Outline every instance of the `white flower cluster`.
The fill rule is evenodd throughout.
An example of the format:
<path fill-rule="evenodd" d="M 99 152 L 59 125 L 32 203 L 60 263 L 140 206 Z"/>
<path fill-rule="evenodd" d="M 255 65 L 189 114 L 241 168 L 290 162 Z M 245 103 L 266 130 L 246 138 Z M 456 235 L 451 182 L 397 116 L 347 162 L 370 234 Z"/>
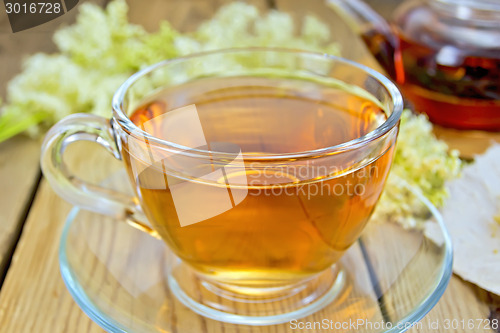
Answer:
<path fill-rule="evenodd" d="M 81 4 L 76 24 L 57 30 L 53 38 L 59 50 L 57 54 L 50 55 L 41 53 L 33 55 L 25 61 L 23 71 L 8 84 L 7 104 L 0 110 L 0 142 L 27 129 L 33 136 L 70 113 L 93 113 L 109 117 L 111 113 L 111 99 L 114 92 L 127 77 L 142 68 L 165 59 L 196 52 L 215 49 L 248 46 L 293 48 L 339 54 L 337 44 L 330 43 L 329 28 L 311 15 L 306 17 L 301 28 L 296 27 L 289 14 L 273 11 L 261 15 L 255 7 L 244 3 L 234 2 L 220 8 L 212 20 L 202 23 L 195 32 L 181 34 L 163 20 L 157 33 L 149 33 L 141 26 L 129 23 L 127 18 L 128 6 L 124 0 L 114 0 L 104 9 L 89 3 Z"/>
<path fill-rule="evenodd" d="M 235 2 L 220 9 L 212 19 L 200 25 L 195 36 L 202 50 L 210 50 L 230 47 L 269 46 L 323 52 L 336 55 L 340 54 L 338 44 L 330 42 L 330 31 L 327 25 L 310 15 L 305 16 L 301 27 L 296 27 L 292 17 L 286 13 L 274 10 L 262 15 L 258 11 L 255 7 L 241 2 Z M 186 49 L 179 52 L 184 53 L 192 50 Z"/>
<path fill-rule="evenodd" d="M 461 168 L 461 161 L 458 156 L 458 151 L 454 150 L 450 152 L 447 145 L 442 141 L 436 139 L 432 132 L 432 126 L 425 115 L 413 115 L 410 110 L 405 110 L 402 115 L 399 135 L 393 164 L 383 193 L 372 220 L 377 220 L 381 218 L 388 219 L 399 223 L 408 228 L 420 228 L 427 217 L 428 210 L 413 193 L 409 190 L 407 185 L 415 187 L 435 205 L 439 207 L 443 205 L 448 193 L 445 187 L 446 182 L 459 176 Z"/>

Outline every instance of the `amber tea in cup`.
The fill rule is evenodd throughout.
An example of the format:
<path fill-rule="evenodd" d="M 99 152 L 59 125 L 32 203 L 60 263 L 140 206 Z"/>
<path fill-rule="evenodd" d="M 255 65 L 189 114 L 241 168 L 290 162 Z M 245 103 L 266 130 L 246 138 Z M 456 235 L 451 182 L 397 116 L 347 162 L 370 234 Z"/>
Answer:
<path fill-rule="evenodd" d="M 177 297 L 189 308 L 210 318 L 241 324 L 262 325 L 287 321 L 312 313 L 332 301 L 342 284 L 341 267 L 334 266 L 344 252 L 356 241 L 367 222 L 381 194 L 391 164 L 402 106 L 401 95 L 388 79 L 369 69 L 343 59 L 311 53 L 268 49 L 249 49 L 213 52 L 164 62 L 136 74 L 120 88 L 114 98 L 112 128 L 92 115 L 63 121 L 50 132 L 44 146 L 44 172 L 59 193 L 71 190 L 70 200 L 85 207 L 130 221 L 165 241 L 179 259 L 176 265 L 166 268 L 166 280 Z M 136 196 L 132 198 L 95 188 L 93 193 L 78 187 L 49 153 L 59 154 L 55 141 L 81 135 L 83 125 L 99 137 L 98 141 L 123 160 Z M 66 178 L 71 188 L 58 185 L 61 178 Z M 53 177 L 51 173 L 62 173 L 64 177 Z"/>
<path fill-rule="evenodd" d="M 201 181 L 193 190 L 202 192 L 208 197 L 218 196 L 217 191 L 224 187 L 229 191 L 242 191 L 235 188 L 239 182 L 248 188 L 245 198 L 236 204 L 233 199 L 231 209 L 189 225 L 184 225 L 179 219 L 173 197 L 177 194 L 169 188 L 171 184 L 177 185 L 188 181 L 174 175 L 168 179 L 163 165 L 177 162 L 173 156 L 146 167 L 137 175 L 132 175 L 144 211 L 153 227 L 177 254 L 183 260 L 204 273 L 226 281 L 249 286 L 274 286 L 321 272 L 333 264 L 356 239 L 369 217 L 381 192 L 391 162 L 393 146 L 392 140 L 380 157 L 353 171 L 350 165 L 323 174 L 313 175 L 315 167 L 307 165 L 289 165 L 261 168 L 256 165 L 245 166 L 245 173 L 238 166 L 233 173 L 226 167 L 226 178 Z M 289 153 L 314 150 L 344 143 L 365 135 L 385 122 L 387 118 L 382 109 L 373 102 L 345 91 L 298 80 L 258 78 L 208 78 L 163 91 L 151 101 L 135 110 L 129 118 L 140 128 L 148 123 L 148 133 L 158 138 L 164 138 L 175 128 L 182 128 L 183 124 L 174 121 L 166 126 L 162 121 L 173 105 L 192 104 L 196 106 L 202 129 L 207 142 L 230 142 L 238 145 L 244 155 L 256 156 L 272 153 Z M 144 164 L 124 146 L 122 153 L 131 175 L 131 163 Z M 204 210 L 207 201 L 193 201 L 190 210 Z M 292 163 L 293 159 L 284 159 L 281 164 Z M 224 179 L 236 179 L 231 184 Z"/>

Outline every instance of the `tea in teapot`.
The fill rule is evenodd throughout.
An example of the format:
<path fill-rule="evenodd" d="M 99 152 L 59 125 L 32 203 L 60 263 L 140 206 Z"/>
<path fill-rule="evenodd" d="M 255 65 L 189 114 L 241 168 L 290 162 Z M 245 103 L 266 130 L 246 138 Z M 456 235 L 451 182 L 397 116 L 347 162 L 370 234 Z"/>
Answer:
<path fill-rule="evenodd" d="M 500 129 L 500 0 L 427 0 L 405 1 L 395 11 L 393 19 L 389 24 L 361 0 L 328 0 L 332 7 L 361 36 L 363 41 L 380 64 L 398 84 L 406 98 L 413 103 L 416 110 L 427 114 L 432 122 L 446 127 L 495 131 Z"/>

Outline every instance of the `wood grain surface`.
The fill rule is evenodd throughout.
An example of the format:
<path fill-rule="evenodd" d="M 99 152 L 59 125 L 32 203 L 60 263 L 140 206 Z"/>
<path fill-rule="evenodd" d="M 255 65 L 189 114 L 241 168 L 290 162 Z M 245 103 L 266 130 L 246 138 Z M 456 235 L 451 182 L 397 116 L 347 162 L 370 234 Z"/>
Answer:
<path fill-rule="evenodd" d="M 59 240 L 63 224 L 71 206 L 56 195 L 43 179 L 38 186 L 39 171 L 38 166 L 39 142 L 20 137 L 0 145 L 0 182 L 2 186 L 0 205 L 0 276 L 7 269 L 7 273 L 0 290 L 0 332 L 10 333 L 27 332 L 53 333 L 80 332 L 104 332 L 101 328 L 84 314 L 74 302 L 65 287 L 59 272 L 58 255 Z M 422 328 L 414 328 L 410 332 L 444 332 L 442 324 L 446 320 L 499 318 L 500 299 L 454 276 L 441 300 L 422 321 Z M 45 25 L 14 35 L 6 28 L 6 17 L 3 11 L 0 17 L 0 60 L 2 64 L 0 75 L 0 92 L 4 96 L 7 81 L 19 71 L 22 56 L 37 51 L 53 51 L 51 36 L 56 26 L 74 20 L 75 11 Z M 201 19 L 210 17 L 220 4 L 228 1 L 206 0 L 187 1 L 183 0 L 152 0 L 147 2 L 136 0 L 127 0 L 131 7 L 130 16 L 132 21 L 143 25 L 149 30 L 155 30 L 160 19 L 170 19 L 176 28 L 186 31 L 192 30 Z M 275 7 L 281 10 L 293 12 L 298 21 L 309 10 L 329 22 L 334 38 L 347 45 L 343 51 L 345 56 L 350 56 L 373 67 L 377 66 L 359 40 L 355 38 L 333 13 L 326 11 L 322 0 L 303 1 L 299 0 L 254 1 L 260 9 Z M 86 179 L 98 182 L 105 178 L 109 171 L 115 170 L 121 166 L 99 147 L 78 143 L 79 147 L 69 149 L 68 160 L 75 171 Z M 371 0 L 372 5 L 388 7 L 387 1 Z M 483 332 L 480 330 L 456 329 L 446 332 Z M 473 154 L 478 148 L 467 141 L 465 145 Z M 440 323 L 439 329 L 434 330 L 429 328 L 432 322 Z M 209 332 L 222 332 L 219 326 L 211 326 Z M 15 252 L 11 262 L 9 256 L 15 246 Z M 19 231 L 23 231 L 18 243 L 17 239 Z M 257 332 L 268 332 L 263 328 Z"/>
<path fill-rule="evenodd" d="M 33 196 L 36 191 L 41 174 L 38 166 L 40 146 L 39 140 L 32 140 L 25 137 L 19 136 L 7 142 L 0 144 L 0 181 L 2 192 L 0 203 L 0 276 L 2 276 L 11 257 L 20 232 Z"/>

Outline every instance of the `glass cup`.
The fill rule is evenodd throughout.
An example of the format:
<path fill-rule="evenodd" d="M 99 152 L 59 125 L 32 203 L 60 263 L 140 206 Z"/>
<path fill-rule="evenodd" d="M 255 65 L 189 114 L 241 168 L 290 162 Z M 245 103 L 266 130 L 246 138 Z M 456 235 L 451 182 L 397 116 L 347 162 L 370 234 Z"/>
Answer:
<path fill-rule="evenodd" d="M 220 321 L 252 325 L 275 324 L 306 316 L 329 304 L 342 288 L 345 276 L 336 263 L 345 251 L 356 241 L 367 222 L 380 196 L 391 165 L 403 102 L 398 89 L 381 74 L 348 60 L 322 54 L 276 49 L 235 49 L 210 52 L 161 62 L 136 73 L 119 88 L 113 99 L 113 116 L 111 120 L 89 114 L 76 114 L 63 119 L 50 130 L 43 144 L 41 162 L 45 177 L 60 196 L 78 206 L 122 220 L 164 241 L 177 256 L 173 265 L 165 266 L 166 282 L 179 300 L 195 312 Z M 132 196 L 87 183 L 71 173 L 63 162 L 63 154 L 69 144 L 78 140 L 96 141 L 123 162 L 136 195 Z"/>

